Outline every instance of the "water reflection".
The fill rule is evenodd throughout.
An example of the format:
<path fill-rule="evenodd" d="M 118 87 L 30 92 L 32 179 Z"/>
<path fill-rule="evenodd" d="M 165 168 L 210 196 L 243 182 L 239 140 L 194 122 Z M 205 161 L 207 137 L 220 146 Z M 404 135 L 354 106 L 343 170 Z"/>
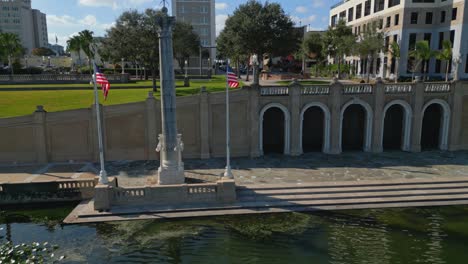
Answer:
<path fill-rule="evenodd" d="M 11 240 L 15 243 L 38 241 L 42 242 L 47 241 L 60 246 L 58 254 L 66 256 L 69 263 L 319 263 L 331 263 L 335 264 L 348 263 L 463 263 L 468 257 L 468 252 L 465 247 L 468 242 L 468 207 L 447 207 L 445 208 L 370 210 L 318 213 L 314 214 L 293 214 L 228 217 L 174 221 L 141 221 L 69 226 L 53 225 L 49 222 L 2 223 L 0 233 L 0 241 Z"/>

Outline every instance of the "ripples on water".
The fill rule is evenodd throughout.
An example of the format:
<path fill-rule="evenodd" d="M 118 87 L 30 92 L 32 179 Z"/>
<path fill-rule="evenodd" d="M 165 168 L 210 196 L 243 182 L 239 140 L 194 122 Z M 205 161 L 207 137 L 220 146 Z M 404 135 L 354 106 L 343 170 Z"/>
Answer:
<path fill-rule="evenodd" d="M 438 208 L 371 210 L 329 212 L 310 214 L 255 215 L 247 216 L 226 217 L 198 220 L 181 220 L 168 222 L 142 221 L 68 226 L 27 223 L 19 223 L 1 224 L 0 239 L 4 241 L 7 237 L 15 243 L 38 241 L 47 241 L 60 245 L 59 254 L 66 254 L 68 263 L 330 263 L 334 264 L 361 263 L 384 264 L 389 263 L 465 263 L 468 258 L 468 207 L 444 207 Z"/>

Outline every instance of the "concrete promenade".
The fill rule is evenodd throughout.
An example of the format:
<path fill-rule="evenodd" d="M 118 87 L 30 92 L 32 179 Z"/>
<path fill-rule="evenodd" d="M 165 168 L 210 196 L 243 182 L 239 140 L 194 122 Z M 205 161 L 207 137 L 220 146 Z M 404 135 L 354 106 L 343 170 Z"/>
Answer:
<path fill-rule="evenodd" d="M 448 152 L 433 151 L 429 152 L 411 153 L 397 151 L 377 154 L 358 152 L 344 153 L 340 155 L 327 155 L 319 153 L 311 153 L 296 157 L 276 155 L 253 159 L 245 158 L 235 158 L 231 161 L 236 183 L 240 185 L 285 184 L 303 184 L 320 182 L 343 181 L 388 180 L 433 179 L 442 179 L 446 177 L 468 177 L 468 151 Z M 39 165 L 22 165 L 0 166 L 0 183 L 20 183 L 43 182 L 59 180 L 90 179 L 98 175 L 98 164 L 75 162 L 76 163 L 54 163 Z M 117 177 L 120 186 L 128 187 L 145 185 L 149 176 L 154 175 L 159 166 L 159 161 L 115 161 L 106 163 L 106 169 L 110 177 Z M 219 179 L 224 171 L 225 160 L 221 159 L 195 160 L 185 160 L 186 175 L 190 182 L 213 182 Z"/>

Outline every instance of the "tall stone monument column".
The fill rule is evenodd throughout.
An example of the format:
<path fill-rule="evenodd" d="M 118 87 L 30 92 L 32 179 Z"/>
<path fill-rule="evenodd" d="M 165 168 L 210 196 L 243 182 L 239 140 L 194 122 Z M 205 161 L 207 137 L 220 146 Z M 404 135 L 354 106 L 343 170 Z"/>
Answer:
<path fill-rule="evenodd" d="M 161 94 L 162 133 L 159 137 L 159 143 L 157 149 L 160 153 L 160 166 L 158 170 L 157 183 L 161 185 L 183 184 L 185 182 L 184 169 L 181 157 L 181 153 L 183 149 L 183 143 L 177 131 L 175 81 L 173 59 L 173 52 L 172 31 L 176 18 L 168 16 L 168 9 L 163 6 L 162 11 L 163 15 L 156 20 L 159 27 L 160 70 Z"/>

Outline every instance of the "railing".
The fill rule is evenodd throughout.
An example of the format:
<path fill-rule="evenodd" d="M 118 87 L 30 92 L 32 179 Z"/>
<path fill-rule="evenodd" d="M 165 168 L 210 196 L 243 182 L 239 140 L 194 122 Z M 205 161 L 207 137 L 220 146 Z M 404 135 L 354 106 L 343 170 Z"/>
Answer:
<path fill-rule="evenodd" d="M 345 0 L 341 1 L 333 5 L 332 5 L 330 9 L 333 9 L 339 6 L 340 6 L 346 2 Z"/>
<path fill-rule="evenodd" d="M 373 86 L 368 84 L 363 84 L 365 85 L 348 85 L 344 86 L 343 90 L 343 94 L 347 95 L 354 94 L 372 94 L 373 88 Z"/>
<path fill-rule="evenodd" d="M 265 86 L 260 88 L 260 95 L 263 96 L 282 96 L 289 95 L 289 87 L 274 87 L 276 86 L 266 87 Z"/>
<path fill-rule="evenodd" d="M 425 92 L 428 93 L 446 93 L 451 91 L 451 85 L 447 83 L 434 83 L 430 84 L 425 84 Z"/>
<path fill-rule="evenodd" d="M 395 94 L 408 93 L 412 93 L 413 89 L 413 86 L 410 84 L 386 84 L 385 87 L 385 93 L 388 94 Z"/>
<path fill-rule="evenodd" d="M 315 86 L 306 86 L 302 87 L 301 95 L 329 95 L 330 91 L 330 87 L 327 85 L 320 85 L 322 86 L 317 85 Z"/>
<path fill-rule="evenodd" d="M 194 195 L 212 193 L 216 193 L 217 191 L 216 185 L 206 185 L 202 186 L 189 186 L 188 189 L 188 194 L 190 195 Z"/>
<path fill-rule="evenodd" d="M 0 75 L 0 82 L 39 82 L 43 81 L 62 82 L 87 82 L 91 81 L 91 74 L 41 74 L 27 75 L 21 74 L 23 75 Z M 120 82 L 125 81 L 123 82 L 128 82 L 129 78 L 128 79 L 128 74 L 108 74 L 106 76 L 109 81 Z"/>
<path fill-rule="evenodd" d="M 96 186 L 94 185 L 96 185 L 94 180 L 79 180 L 81 181 L 65 182 L 59 182 L 58 189 L 64 190 L 71 189 L 93 188 Z"/>
<path fill-rule="evenodd" d="M 113 196 L 116 201 L 119 202 L 123 201 L 124 202 L 130 201 L 139 200 L 145 197 L 146 193 L 145 188 L 143 187 L 137 187 L 135 188 L 114 188 Z"/>

